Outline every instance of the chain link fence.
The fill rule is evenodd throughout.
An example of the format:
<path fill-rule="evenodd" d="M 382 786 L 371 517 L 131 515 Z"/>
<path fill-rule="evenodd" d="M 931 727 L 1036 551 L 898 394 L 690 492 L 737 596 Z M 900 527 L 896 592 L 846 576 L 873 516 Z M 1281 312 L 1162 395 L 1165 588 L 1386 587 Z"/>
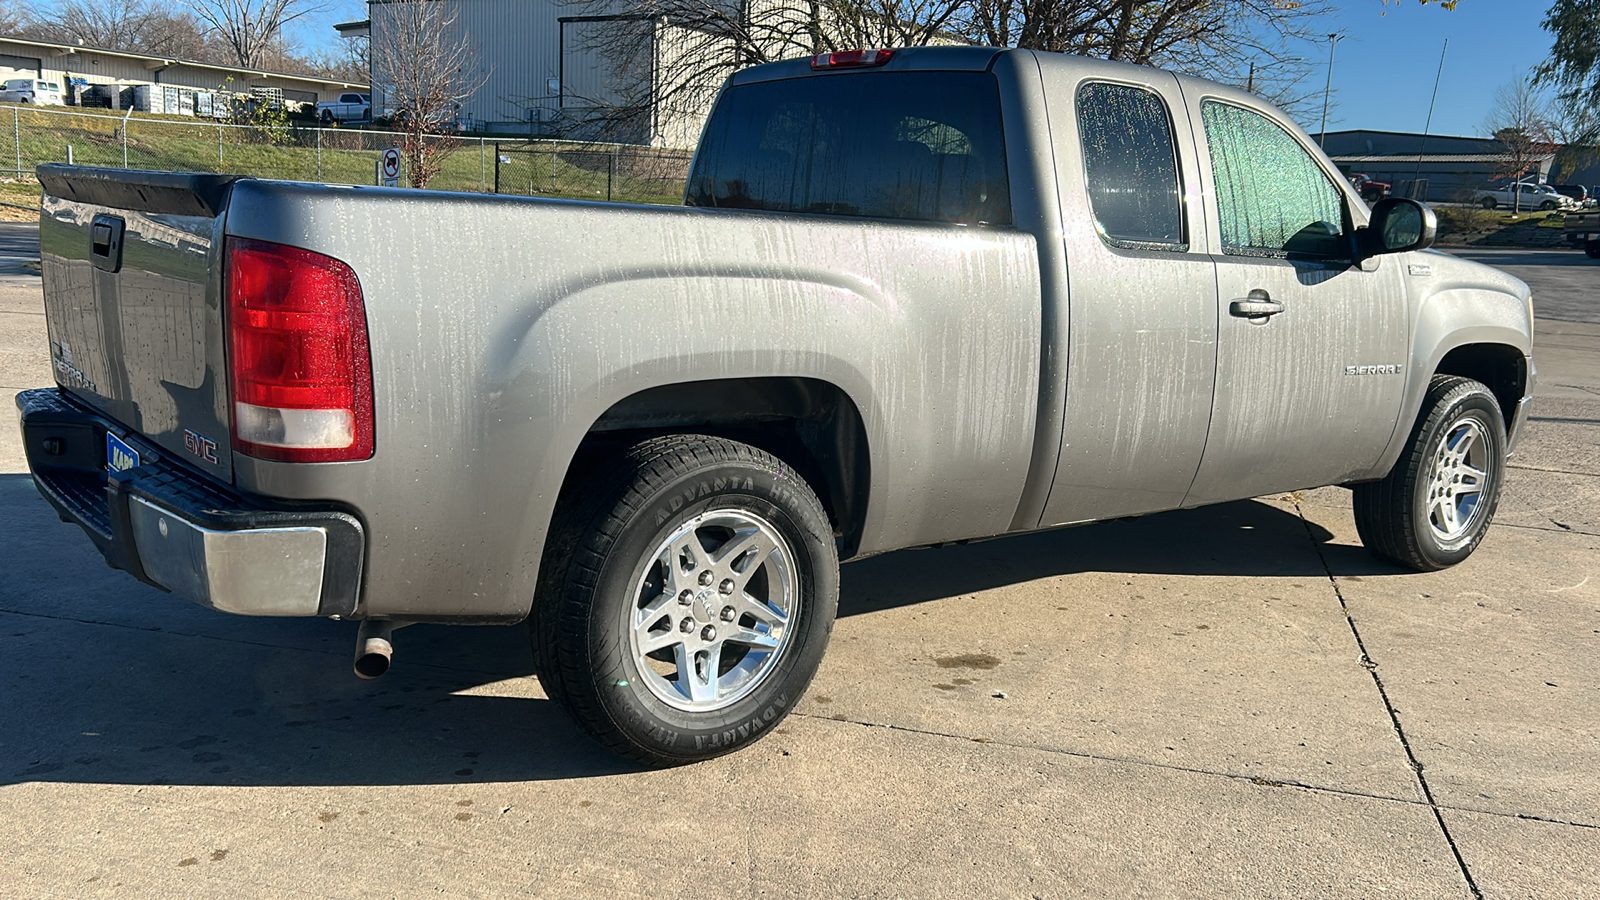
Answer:
<path fill-rule="evenodd" d="M 382 150 L 401 145 L 400 133 L 365 129 L 303 127 L 298 123 L 258 126 L 175 118 L 106 114 L 11 105 L 9 117 L 0 106 L 0 172 L 30 180 L 37 164 L 58 163 L 154 170 L 232 173 L 266 178 L 349 184 L 373 184 Z M 666 204 L 680 204 L 691 153 L 634 146 L 556 141 L 511 142 L 503 138 L 443 136 L 431 139 L 454 147 L 429 189 Z"/>
<path fill-rule="evenodd" d="M 494 164 L 493 192 L 533 196 L 561 196 L 660 204 L 681 204 L 691 156 L 688 152 L 653 149 L 634 145 L 588 145 L 543 141 L 511 145 L 499 143 L 492 148 Z"/>

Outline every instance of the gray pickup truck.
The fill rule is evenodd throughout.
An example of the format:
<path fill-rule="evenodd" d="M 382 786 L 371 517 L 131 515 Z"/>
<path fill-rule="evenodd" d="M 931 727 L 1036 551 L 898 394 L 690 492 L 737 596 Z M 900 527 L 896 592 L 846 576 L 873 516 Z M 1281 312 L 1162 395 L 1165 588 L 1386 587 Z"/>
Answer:
<path fill-rule="evenodd" d="M 1587 256 L 1592 259 L 1600 259 L 1600 210 L 1589 212 L 1570 212 L 1566 214 L 1564 225 L 1565 237 L 1569 244 L 1575 248 L 1584 250 Z"/>
<path fill-rule="evenodd" d="M 1534 384 L 1529 288 L 1503 273 L 1431 251 L 1436 219 L 1425 206 L 1397 197 L 1369 207 L 1286 115 L 1234 88 L 1145 68 L 1019 50 L 936 48 L 835 53 L 748 69 L 731 76 L 704 130 L 681 208 L 514 198 L 46 165 L 40 238 L 55 387 L 19 395 L 28 460 L 41 493 L 116 566 L 153 585 L 227 613 L 358 620 L 357 672 L 381 674 L 401 623 L 528 623 L 541 684 L 581 727 L 615 751 L 658 766 L 712 757 L 755 741 L 793 708 L 820 662 L 836 612 L 840 559 L 1337 484 L 1352 486 L 1359 535 L 1376 554 L 1417 570 L 1463 561 L 1485 535 Z"/>

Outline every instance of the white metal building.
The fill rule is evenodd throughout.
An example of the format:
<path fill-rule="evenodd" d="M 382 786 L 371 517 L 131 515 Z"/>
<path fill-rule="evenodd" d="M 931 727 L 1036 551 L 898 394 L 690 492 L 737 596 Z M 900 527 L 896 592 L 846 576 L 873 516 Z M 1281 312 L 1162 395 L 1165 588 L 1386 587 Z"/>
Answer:
<path fill-rule="evenodd" d="M 46 80 L 62 84 L 135 86 L 158 84 L 212 91 L 250 92 L 255 88 L 273 88 L 281 91 L 283 99 L 303 103 L 335 100 L 340 92 L 366 89 L 366 85 L 305 76 L 230 67 L 162 57 L 0 36 L 0 81 L 18 78 Z"/>
<path fill-rule="evenodd" d="M 678 148 L 694 147 L 707 109 L 670 117 L 643 108 L 619 127 L 615 111 L 623 92 L 620 86 L 624 79 L 658 78 L 673 28 L 661 22 L 622 17 L 580 15 L 592 9 L 561 0 L 426 0 L 458 6 L 457 25 L 479 59 L 485 83 L 458 113 L 465 129 L 512 135 L 609 140 Z M 597 31 L 632 28 L 651 43 L 649 72 L 619 73 L 594 46 Z M 385 7 L 418 0 L 368 0 L 369 21 L 336 26 L 344 36 L 360 36 L 370 28 L 374 60 L 384 47 Z M 373 78 L 374 108 L 388 108 L 380 78 Z"/>

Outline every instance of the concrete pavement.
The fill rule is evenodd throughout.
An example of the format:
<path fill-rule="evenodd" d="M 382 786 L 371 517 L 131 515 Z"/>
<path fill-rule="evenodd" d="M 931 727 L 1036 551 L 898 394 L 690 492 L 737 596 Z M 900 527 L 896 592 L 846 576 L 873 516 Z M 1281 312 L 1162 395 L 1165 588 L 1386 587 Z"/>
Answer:
<path fill-rule="evenodd" d="M 633 769 L 580 737 L 539 690 L 520 628 L 413 627 L 400 632 L 396 669 L 379 682 L 360 682 L 348 673 L 353 626 L 321 621 L 237 619 L 191 606 L 106 568 L 77 528 L 60 524 L 24 475 L 14 429 L 0 431 L 0 846 L 0 894 L 24 896 L 713 896 L 1600 897 L 1600 375 L 1600 323 L 1539 322 L 1540 399 L 1489 539 L 1467 564 L 1441 574 L 1402 574 L 1368 556 L 1355 540 L 1347 491 L 1329 489 L 966 546 L 898 553 L 845 566 L 840 619 L 824 666 L 796 715 L 755 747 L 731 757 L 663 773 Z M 36 279 L 0 288 L 0 395 L 49 379 Z M 1600 264 L 1555 274 L 1519 256 L 1546 309 L 1581 320 L 1600 290 Z"/>

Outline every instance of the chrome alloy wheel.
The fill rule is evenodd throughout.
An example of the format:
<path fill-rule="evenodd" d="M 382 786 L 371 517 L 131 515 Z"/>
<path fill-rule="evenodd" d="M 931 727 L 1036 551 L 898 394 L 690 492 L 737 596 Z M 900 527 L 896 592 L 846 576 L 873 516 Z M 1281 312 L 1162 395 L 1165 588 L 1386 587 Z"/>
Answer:
<path fill-rule="evenodd" d="M 1444 433 L 1430 466 L 1427 487 L 1427 516 L 1435 539 L 1445 547 L 1467 538 L 1475 529 L 1486 504 L 1481 502 L 1488 487 L 1491 446 L 1477 420 L 1469 417 L 1459 420 Z"/>
<path fill-rule="evenodd" d="M 679 710 L 708 713 L 731 705 L 749 694 L 772 673 L 789 642 L 799 589 L 788 544 L 772 525 L 749 511 L 718 508 L 688 519 L 659 543 L 634 585 L 627 626 L 634 662 L 644 683 L 657 698 Z"/>

